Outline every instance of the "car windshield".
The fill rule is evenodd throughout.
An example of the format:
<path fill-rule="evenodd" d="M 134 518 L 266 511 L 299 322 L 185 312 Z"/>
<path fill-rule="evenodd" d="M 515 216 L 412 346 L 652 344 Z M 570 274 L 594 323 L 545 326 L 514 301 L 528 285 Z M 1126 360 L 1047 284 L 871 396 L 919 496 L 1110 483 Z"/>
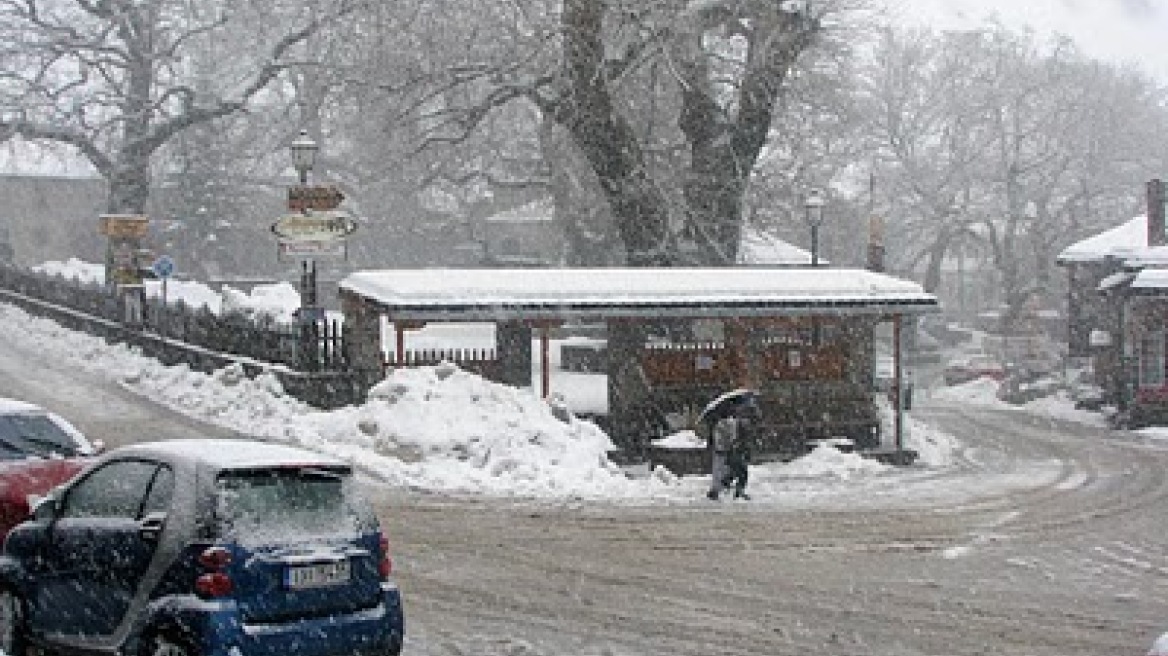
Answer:
<path fill-rule="evenodd" d="M 48 457 L 54 455 L 67 457 L 79 455 L 78 444 L 63 428 L 46 415 L 29 414 L 0 415 L 0 459 L 18 459 L 34 456 Z"/>
<path fill-rule="evenodd" d="M 372 522 L 372 513 L 353 488 L 354 484 L 346 471 L 313 467 L 234 471 L 221 474 L 217 482 L 217 520 L 220 534 L 242 542 L 278 539 L 294 539 L 299 536 L 317 537 L 335 535 L 350 536 Z"/>

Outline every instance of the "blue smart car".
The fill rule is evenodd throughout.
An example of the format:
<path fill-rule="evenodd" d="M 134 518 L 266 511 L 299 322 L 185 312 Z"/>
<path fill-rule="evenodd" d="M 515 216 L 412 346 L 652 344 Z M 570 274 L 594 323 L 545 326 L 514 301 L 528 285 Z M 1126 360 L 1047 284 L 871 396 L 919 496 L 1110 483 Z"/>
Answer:
<path fill-rule="evenodd" d="M 391 564 L 387 541 L 368 505 L 359 497 L 349 464 L 301 449 L 239 440 L 176 440 L 131 446 L 111 451 L 39 504 L 33 518 L 10 532 L 0 556 L 0 648 L 12 656 L 23 656 L 30 648 L 69 652 L 100 652 L 130 656 L 396 656 L 401 650 L 405 623 L 399 591 L 390 578 Z"/>

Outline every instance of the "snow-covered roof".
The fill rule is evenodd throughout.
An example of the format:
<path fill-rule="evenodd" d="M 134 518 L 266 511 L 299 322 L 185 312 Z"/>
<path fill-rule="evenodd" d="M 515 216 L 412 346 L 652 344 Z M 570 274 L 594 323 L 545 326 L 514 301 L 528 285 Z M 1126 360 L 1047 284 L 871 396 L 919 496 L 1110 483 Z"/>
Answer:
<path fill-rule="evenodd" d="M 1120 271 L 1107 276 L 1102 279 L 1098 285 L 1097 290 L 1104 291 L 1120 286 L 1124 285 L 1132 280 L 1136 276 L 1132 272 Z"/>
<path fill-rule="evenodd" d="M 1069 263 L 1099 261 L 1112 257 L 1125 260 L 1143 253 L 1148 250 L 1147 235 L 1147 218 L 1145 214 L 1133 218 L 1120 225 L 1073 244 L 1062 251 L 1057 259 L 1061 263 Z"/>
<path fill-rule="evenodd" d="M 1158 246 L 1148 247 L 1136 252 L 1125 259 L 1124 266 L 1135 268 L 1150 266 L 1168 266 L 1168 246 Z"/>
<path fill-rule="evenodd" d="M 247 440 L 215 439 L 179 439 L 143 443 L 127 446 L 110 453 L 140 452 L 154 454 L 165 454 L 182 459 L 204 463 L 216 469 L 262 468 L 293 464 L 298 465 L 346 466 L 344 462 L 335 458 L 303 449 L 281 444 Z"/>
<path fill-rule="evenodd" d="M 807 265 L 811 263 L 811 253 L 774 236 L 748 227 L 742 233 L 738 255 L 738 264 L 747 265 L 789 266 L 802 265 Z M 821 257 L 820 262 L 826 265 L 826 260 Z"/>
<path fill-rule="evenodd" d="M 1148 268 L 1142 270 L 1135 274 L 1130 286 L 1133 289 L 1163 289 L 1168 288 L 1168 269 L 1158 268 Z"/>
<path fill-rule="evenodd" d="M 787 314 L 817 314 L 834 311 L 850 313 L 925 313 L 937 309 L 937 300 L 917 283 L 861 269 L 736 267 L 730 268 L 421 269 L 360 271 L 341 280 L 340 289 L 378 304 L 395 319 L 487 321 L 514 319 L 589 317 L 735 316 Z"/>

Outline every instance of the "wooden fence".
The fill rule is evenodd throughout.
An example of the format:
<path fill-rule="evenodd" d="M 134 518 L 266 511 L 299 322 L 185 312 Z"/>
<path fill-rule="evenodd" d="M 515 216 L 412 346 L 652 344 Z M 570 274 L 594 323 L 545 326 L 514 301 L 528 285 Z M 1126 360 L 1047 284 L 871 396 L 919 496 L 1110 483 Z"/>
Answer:
<path fill-rule="evenodd" d="M 383 353 L 382 360 L 383 371 L 398 367 L 411 367 L 433 365 L 443 362 L 452 362 L 464 370 L 478 374 L 490 380 L 499 380 L 501 366 L 494 349 L 421 349 L 404 351 L 400 361 L 391 353 Z"/>
<path fill-rule="evenodd" d="M 217 315 L 205 306 L 193 307 L 180 300 L 165 305 L 156 297 L 146 301 L 139 325 L 131 327 L 165 338 L 177 340 L 196 347 L 273 364 L 281 364 L 296 370 L 312 372 L 347 370 L 342 331 L 338 322 L 280 323 L 267 316 L 254 316 L 235 311 Z M 121 299 L 101 285 L 9 267 L 0 267 L 0 287 L 110 322 L 125 323 L 125 308 Z"/>
<path fill-rule="evenodd" d="M 0 300 L 17 305 L 32 314 L 49 318 L 72 330 L 83 331 L 110 341 L 133 345 L 146 355 L 169 365 L 184 364 L 197 371 L 210 372 L 233 364 L 242 366 L 250 377 L 265 372 L 275 374 L 288 394 L 318 408 L 333 408 L 362 402 L 369 383 L 348 369 L 341 330 L 337 323 L 280 324 L 270 319 L 255 319 L 235 312 L 218 317 L 205 307 L 193 308 L 177 302 L 164 308 L 157 300 L 148 302 L 138 323 L 126 323 L 124 306 L 103 287 L 0 265 Z"/>

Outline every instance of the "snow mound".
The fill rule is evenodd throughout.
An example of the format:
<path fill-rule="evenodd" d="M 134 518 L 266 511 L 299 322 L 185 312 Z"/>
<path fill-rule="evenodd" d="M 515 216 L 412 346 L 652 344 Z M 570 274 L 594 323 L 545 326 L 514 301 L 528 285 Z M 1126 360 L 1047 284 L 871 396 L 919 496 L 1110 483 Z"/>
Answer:
<path fill-rule="evenodd" d="M 1001 405 L 997 397 L 997 393 L 1000 386 L 999 382 L 987 377 L 982 377 L 975 380 L 961 384 L 942 388 L 935 392 L 934 396 L 939 399 L 972 404 L 997 406 Z"/>
<path fill-rule="evenodd" d="M 446 363 L 437 366 L 395 370 L 368 392 L 368 401 L 356 411 L 356 420 L 374 452 L 405 464 L 386 474 L 431 489 L 477 492 L 504 492 L 535 496 L 587 496 L 610 487 L 628 485 L 628 476 L 606 456 L 615 447 L 607 435 L 594 424 L 563 413 L 529 391 L 495 383 Z"/>
<path fill-rule="evenodd" d="M 43 274 L 59 276 L 69 279 L 75 279 L 83 283 L 92 284 L 104 284 L 105 278 L 104 265 L 88 263 L 77 258 L 71 258 L 65 262 L 55 261 L 47 261 L 39 265 L 31 267 L 32 270 Z"/>
<path fill-rule="evenodd" d="M 832 476 L 844 479 L 860 474 L 881 473 L 889 470 L 890 466 L 854 453 L 846 453 L 839 450 L 829 442 L 817 446 L 809 453 L 788 463 L 783 473 L 787 478 L 820 478 L 826 476 Z"/>
<path fill-rule="evenodd" d="M 292 284 L 284 282 L 270 284 L 256 285 L 249 294 L 227 286 L 222 289 L 222 312 L 237 311 L 256 316 L 266 315 L 277 321 L 288 322 L 294 321 L 293 312 L 300 304 L 300 294 Z"/>

